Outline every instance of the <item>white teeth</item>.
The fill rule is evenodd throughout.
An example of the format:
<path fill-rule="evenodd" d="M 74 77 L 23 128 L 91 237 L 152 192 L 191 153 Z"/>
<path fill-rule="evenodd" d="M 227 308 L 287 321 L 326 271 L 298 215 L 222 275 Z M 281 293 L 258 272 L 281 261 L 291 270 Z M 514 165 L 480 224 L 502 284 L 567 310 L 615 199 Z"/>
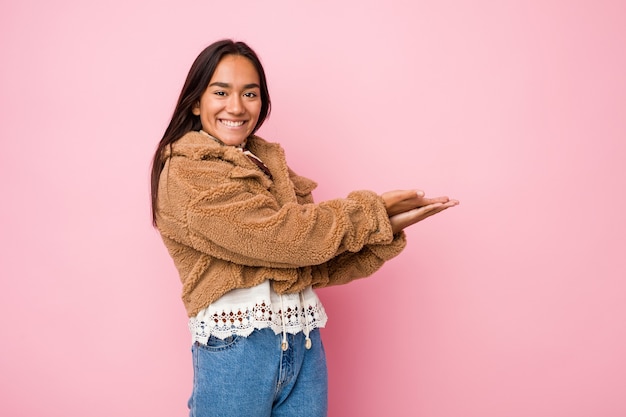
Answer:
<path fill-rule="evenodd" d="M 229 127 L 236 127 L 240 126 L 244 124 L 244 121 L 233 121 L 221 119 L 220 122 L 225 125 Z"/>

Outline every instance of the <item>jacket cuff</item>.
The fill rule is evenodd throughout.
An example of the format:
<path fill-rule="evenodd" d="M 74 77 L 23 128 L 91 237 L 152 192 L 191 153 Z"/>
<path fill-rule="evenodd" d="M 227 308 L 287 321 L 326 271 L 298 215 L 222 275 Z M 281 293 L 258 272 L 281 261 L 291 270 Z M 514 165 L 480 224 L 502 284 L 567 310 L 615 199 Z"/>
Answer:
<path fill-rule="evenodd" d="M 407 242 L 405 231 L 401 231 L 393 235 L 393 239 L 391 243 L 385 244 L 380 244 L 368 245 L 368 247 L 376 256 L 385 261 L 387 261 L 395 257 L 401 253 L 406 246 Z"/>
<path fill-rule="evenodd" d="M 367 218 L 370 228 L 370 232 L 363 243 L 363 246 L 367 245 L 390 244 L 393 240 L 393 233 L 391 225 L 384 202 L 381 196 L 372 191 L 364 190 L 351 192 L 347 198 L 358 202 L 364 209 L 363 215 Z"/>

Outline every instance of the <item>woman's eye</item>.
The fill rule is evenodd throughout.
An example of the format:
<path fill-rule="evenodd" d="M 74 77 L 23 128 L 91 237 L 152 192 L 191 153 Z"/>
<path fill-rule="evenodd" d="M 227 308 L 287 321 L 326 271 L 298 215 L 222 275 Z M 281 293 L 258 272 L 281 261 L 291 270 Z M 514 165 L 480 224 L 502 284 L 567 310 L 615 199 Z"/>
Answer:
<path fill-rule="evenodd" d="M 253 92 L 247 92 L 249 93 L 245 93 L 244 96 L 248 98 L 253 98 L 257 97 L 257 94 Z"/>
<path fill-rule="evenodd" d="M 224 96 L 227 94 L 223 91 L 217 91 L 213 93 L 216 95 L 219 96 Z"/>

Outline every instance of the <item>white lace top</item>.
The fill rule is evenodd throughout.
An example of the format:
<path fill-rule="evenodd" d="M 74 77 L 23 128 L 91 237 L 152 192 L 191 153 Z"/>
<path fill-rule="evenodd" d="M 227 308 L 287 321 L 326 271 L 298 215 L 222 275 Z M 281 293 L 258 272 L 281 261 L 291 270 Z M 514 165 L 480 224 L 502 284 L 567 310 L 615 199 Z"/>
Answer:
<path fill-rule="evenodd" d="M 271 328 L 276 334 L 283 333 L 295 334 L 303 331 L 307 336 L 312 329 L 325 327 L 327 317 L 321 302 L 311 287 L 307 287 L 301 293 L 280 295 L 273 291 L 269 280 L 254 287 L 245 289 L 236 289 L 229 292 L 200 312 L 196 316 L 189 319 L 189 327 L 192 337 L 192 342 L 206 343 L 211 335 L 223 339 L 232 335 L 247 336 L 251 334 L 254 329 Z"/>

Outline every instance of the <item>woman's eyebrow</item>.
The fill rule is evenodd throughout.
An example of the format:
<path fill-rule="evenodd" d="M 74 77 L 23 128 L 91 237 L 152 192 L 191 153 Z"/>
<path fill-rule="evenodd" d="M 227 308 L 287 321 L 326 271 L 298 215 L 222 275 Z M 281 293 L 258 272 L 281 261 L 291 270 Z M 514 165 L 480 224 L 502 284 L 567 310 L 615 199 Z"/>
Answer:
<path fill-rule="evenodd" d="M 215 86 L 223 88 L 232 88 L 231 84 L 217 81 L 210 84 L 209 83 L 209 87 Z M 243 86 L 244 89 L 260 88 L 259 84 L 254 83 L 250 83 Z"/>
<path fill-rule="evenodd" d="M 209 83 L 209 87 L 215 86 L 225 88 L 230 88 L 231 86 L 230 84 L 222 82 L 214 82 L 210 84 Z"/>

